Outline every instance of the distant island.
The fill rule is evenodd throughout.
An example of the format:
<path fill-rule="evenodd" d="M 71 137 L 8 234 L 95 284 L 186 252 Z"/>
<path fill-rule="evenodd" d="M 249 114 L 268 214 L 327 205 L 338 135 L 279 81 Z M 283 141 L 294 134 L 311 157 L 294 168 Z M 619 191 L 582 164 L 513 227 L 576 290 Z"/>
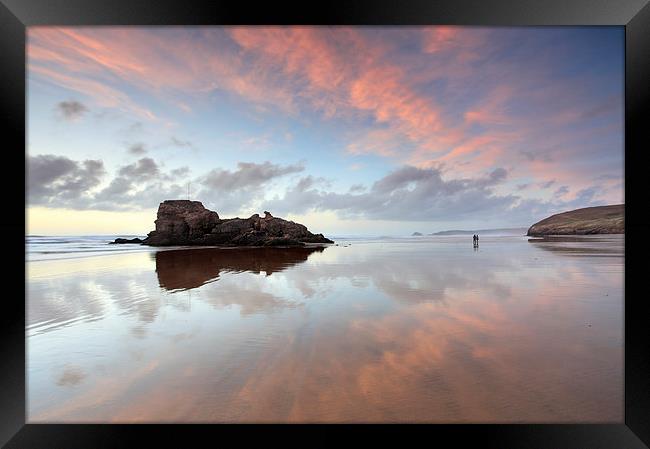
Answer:
<path fill-rule="evenodd" d="M 209 246 L 217 245 L 226 246 L 303 246 L 307 243 L 335 243 L 321 234 L 313 234 L 304 225 L 272 216 L 269 212 L 265 211 L 265 216 L 261 217 L 257 213 L 246 219 L 239 218 L 221 219 L 218 214 L 205 208 L 201 202 L 186 200 L 166 200 L 159 205 L 155 222 L 155 230 L 150 232 L 144 240 L 117 238 L 112 244 L 137 243 L 152 246 L 196 245 Z"/>
<path fill-rule="evenodd" d="M 624 234 L 624 204 L 619 205 L 599 206 L 578 209 L 553 215 L 532 225 L 528 230 L 527 236 L 563 235 L 617 234 Z"/>
<path fill-rule="evenodd" d="M 412 236 L 423 236 L 423 234 L 419 232 L 413 232 Z"/>
<path fill-rule="evenodd" d="M 428 235 L 440 236 L 455 235 L 463 235 L 484 234 L 488 235 L 503 234 L 511 234 L 524 235 L 527 229 L 524 227 L 518 228 L 506 228 L 490 229 L 468 230 L 451 230 L 436 232 Z"/>

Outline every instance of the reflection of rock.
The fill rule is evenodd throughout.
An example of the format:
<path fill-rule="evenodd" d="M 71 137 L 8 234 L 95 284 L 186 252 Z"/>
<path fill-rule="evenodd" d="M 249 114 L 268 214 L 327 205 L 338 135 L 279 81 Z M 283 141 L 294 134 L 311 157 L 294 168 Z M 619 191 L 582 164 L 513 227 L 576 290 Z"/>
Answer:
<path fill-rule="evenodd" d="M 220 219 L 217 213 L 207 210 L 199 201 L 179 200 L 167 200 L 160 204 L 155 222 L 156 229 L 148 234 L 143 244 L 154 246 L 185 245 L 220 245 L 243 246 L 300 246 L 306 243 L 334 243 L 320 234 L 312 234 L 304 225 L 274 217 L 267 211 L 262 219 L 257 213 L 246 219 L 237 218 L 229 219 Z"/>
<path fill-rule="evenodd" d="M 616 234 L 624 234 L 624 205 L 601 206 L 584 208 L 553 215 L 531 226 L 526 234 L 529 236 L 560 235 Z"/>
<path fill-rule="evenodd" d="M 532 238 L 527 240 L 538 248 L 558 254 L 573 256 L 588 256 L 592 257 L 596 256 L 601 257 L 605 256 L 620 257 L 624 257 L 624 247 L 623 242 L 624 236 L 610 235 L 608 236 L 605 235 L 601 236 L 545 236 L 541 238 Z"/>
<path fill-rule="evenodd" d="M 233 271 L 238 272 L 247 271 L 255 273 L 259 273 L 263 271 L 268 275 L 306 261 L 309 255 L 314 252 L 322 252 L 325 247 L 291 247 L 289 248 L 234 248 L 230 249 L 216 248 L 203 248 L 182 250 L 160 251 L 156 253 L 156 269 L 160 286 L 168 290 L 189 289 L 198 287 L 218 277 L 221 272 Z"/>

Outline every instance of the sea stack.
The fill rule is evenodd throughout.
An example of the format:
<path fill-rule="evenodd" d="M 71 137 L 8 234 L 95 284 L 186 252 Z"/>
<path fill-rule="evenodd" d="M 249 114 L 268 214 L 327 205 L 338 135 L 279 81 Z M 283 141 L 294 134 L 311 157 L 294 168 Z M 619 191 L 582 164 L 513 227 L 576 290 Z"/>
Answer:
<path fill-rule="evenodd" d="M 619 234 L 624 234 L 624 204 L 616 205 L 591 207 L 578 209 L 553 215 L 532 225 L 528 230 L 527 235 L 532 236 L 563 235 Z"/>
<path fill-rule="evenodd" d="M 325 238 L 322 234 L 312 234 L 304 225 L 272 216 L 267 210 L 263 219 L 257 213 L 246 219 L 239 218 L 221 219 L 218 214 L 205 208 L 201 202 L 185 200 L 167 200 L 159 205 L 155 226 L 155 230 L 149 233 L 143 244 L 153 246 L 197 245 L 250 246 L 302 246 L 306 243 L 334 243 L 329 239 Z"/>

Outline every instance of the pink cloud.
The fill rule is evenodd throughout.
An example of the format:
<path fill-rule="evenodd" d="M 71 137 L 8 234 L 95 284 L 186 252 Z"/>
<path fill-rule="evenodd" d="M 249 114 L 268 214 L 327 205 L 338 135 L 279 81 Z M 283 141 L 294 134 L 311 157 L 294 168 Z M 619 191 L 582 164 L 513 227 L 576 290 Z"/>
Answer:
<path fill-rule="evenodd" d="M 456 40 L 460 37 L 461 32 L 461 28 L 452 26 L 437 26 L 432 29 L 424 33 L 423 46 L 423 50 L 427 53 L 434 53 L 443 51 L 456 44 Z"/>
<path fill-rule="evenodd" d="M 29 30 L 27 51 L 31 70 L 48 80 L 55 82 L 64 78 L 69 81 L 63 86 L 71 89 L 92 83 L 96 89 L 80 89 L 81 93 L 91 96 L 100 104 L 106 105 L 107 101 L 95 95 L 103 93 L 98 87 L 101 83 L 108 89 L 121 92 L 120 98 L 125 99 L 129 97 L 124 88 L 124 83 L 146 90 L 151 94 L 186 112 L 190 108 L 182 98 L 188 95 L 200 99 L 204 94 L 216 88 L 228 90 L 255 102 L 276 104 L 288 109 L 292 109 L 291 93 L 285 90 L 270 87 L 264 73 L 246 69 L 236 55 L 204 41 L 193 41 L 188 33 L 178 30 L 176 35 L 153 33 L 145 29 L 109 28 L 46 28 L 36 27 Z"/>
<path fill-rule="evenodd" d="M 227 27 L 228 34 L 245 53 L 234 52 L 226 46 L 210 45 L 204 40 L 193 40 L 185 33 L 178 31 L 171 35 L 127 28 L 92 29 L 88 28 L 35 28 L 30 29 L 28 52 L 31 66 L 40 75 L 90 96 L 106 106 L 123 102 L 125 109 L 134 110 L 133 102 L 125 91 L 115 86 L 118 80 L 126 81 L 168 100 L 174 106 L 186 112 L 190 109 L 185 102 L 177 98 L 179 93 L 199 95 L 216 88 L 229 90 L 257 104 L 270 104 L 295 114 L 298 101 L 304 100 L 327 116 L 369 114 L 393 136 L 394 148 L 399 148 L 399 138 L 410 143 L 419 152 L 444 152 L 449 145 L 456 144 L 462 139 L 463 129 L 444 122 L 444 108 L 414 90 L 402 68 L 385 57 L 390 46 L 366 39 L 358 30 L 349 28 L 289 27 Z M 423 34 L 429 37 L 428 52 L 435 41 L 436 52 L 447 48 L 470 48 L 476 37 L 453 27 L 434 27 L 424 29 Z M 366 148 L 359 147 L 364 139 L 367 144 L 382 131 L 371 130 L 367 138 L 351 143 L 348 149 L 354 153 L 372 153 L 384 156 L 394 156 L 396 150 L 383 145 L 371 144 Z M 471 120 L 479 119 L 479 112 L 469 112 Z M 211 30 L 202 30 L 203 37 L 213 37 Z M 98 97 L 110 91 L 110 101 Z M 245 56 L 253 57 L 250 63 L 245 62 Z"/>
<path fill-rule="evenodd" d="M 39 66 L 29 64 L 28 66 L 30 73 L 40 75 L 52 82 L 63 87 L 79 92 L 95 99 L 101 105 L 107 107 L 115 107 L 120 108 L 141 118 L 152 120 L 158 119 L 155 114 L 149 110 L 140 106 L 129 98 L 126 94 L 110 87 L 105 84 L 88 79 L 80 78 L 68 75 L 54 70 Z"/>
<path fill-rule="evenodd" d="M 305 110 L 320 112 L 325 118 L 343 119 L 355 129 L 346 135 L 349 140 L 342 150 L 352 155 L 376 155 L 423 167 L 443 164 L 459 176 L 473 175 L 498 166 L 514 166 L 518 174 L 587 187 L 593 181 L 594 173 L 558 162 L 583 158 L 585 149 L 575 144 L 580 133 L 567 127 L 592 111 L 596 113 L 607 105 L 584 105 L 581 101 L 584 89 L 574 82 L 548 83 L 549 71 L 542 54 L 534 67 L 523 67 L 503 61 L 497 65 L 484 58 L 499 48 L 489 29 L 440 26 L 388 31 L 390 37 L 417 36 L 421 49 L 402 60 L 396 39 L 377 39 L 363 29 L 344 27 L 298 27 L 251 27 L 150 29 L 125 27 L 97 28 L 30 27 L 28 31 L 28 65 L 31 76 L 85 94 L 101 106 L 118 108 L 142 118 L 167 121 L 164 108 L 154 113 L 131 97 L 132 88 L 141 89 L 180 112 L 189 113 L 208 98 L 211 91 L 220 90 L 240 96 L 262 112 L 274 107 L 294 116 Z M 555 161 L 527 160 L 521 157 L 522 149 L 534 156 L 540 142 L 557 145 L 563 153 Z M 516 115 L 508 108 L 513 99 L 530 105 L 527 116 Z M 444 98 L 428 86 L 439 79 L 449 84 Z M 468 86 L 482 92 L 479 98 L 467 94 Z"/>
<path fill-rule="evenodd" d="M 330 29 L 297 27 L 293 28 L 270 27 L 266 28 L 235 28 L 230 30 L 231 36 L 245 51 L 254 55 L 267 70 L 278 69 L 287 75 L 294 92 L 330 117 L 336 114 L 347 116 L 362 113 L 370 114 L 384 129 L 374 129 L 368 132 L 368 136 L 354 141 L 347 148 L 353 154 L 371 153 L 383 156 L 394 156 L 396 151 L 378 143 L 375 137 L 390 134 L 392 142 L 400 138 L 432 151 L 440 151 L 441 142 L 457 141 L 458 137 L 449 133 L 441 118 L 442 110 L 432 100 L 417 93 L 407 81 L 408 76 L 398 65 L 388 62 L 385 54 L 390 47 L 366 39 L 356 30 L 345 28 Z"/>
<path fill-rule="evenodd" d="M 514 88 L 509 85 L 499 85 L 491 91 L 485 100 L 476 104 L 474 108 L 465 112 L 464 117 L 466 122 L 471 123 L 479 123 L 489 125 L 498 125 L 513 124 L 519 122 L 516 118 L 507 113 L 506 106 L 507 102 L 514 96 Z"/>

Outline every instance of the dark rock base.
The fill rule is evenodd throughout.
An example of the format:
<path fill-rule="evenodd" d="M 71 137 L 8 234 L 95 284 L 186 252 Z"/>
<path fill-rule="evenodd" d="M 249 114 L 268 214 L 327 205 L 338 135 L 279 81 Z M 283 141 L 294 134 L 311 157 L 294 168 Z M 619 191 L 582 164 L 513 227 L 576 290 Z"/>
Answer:
<path fill-rule="evenodd" d="M 112 242 L 108 242 L 111 244 L 141 244 L 145 241 L 139 238 L 128 239 L 122 238 L 117 238 Z"/>
<path fill-rule="evenodd" d="M 217 213 L 204 208 L 200 202 L 184 200 L 167 200 L 160 204 L 155 222 L 156 229 L 149 233 L 143 244 L 153 246 L 258 246 L 262 247 L 277 246 L 303 246 L 308 243 L 326 244 L 324 243 L 335 243 L 321 234 L 312 234 L 304 225 L 272 216 L 268 211 L 263 218 L 256 214 L 246 219 L 237 218 L 229 219 L 220 219 Z"/>

